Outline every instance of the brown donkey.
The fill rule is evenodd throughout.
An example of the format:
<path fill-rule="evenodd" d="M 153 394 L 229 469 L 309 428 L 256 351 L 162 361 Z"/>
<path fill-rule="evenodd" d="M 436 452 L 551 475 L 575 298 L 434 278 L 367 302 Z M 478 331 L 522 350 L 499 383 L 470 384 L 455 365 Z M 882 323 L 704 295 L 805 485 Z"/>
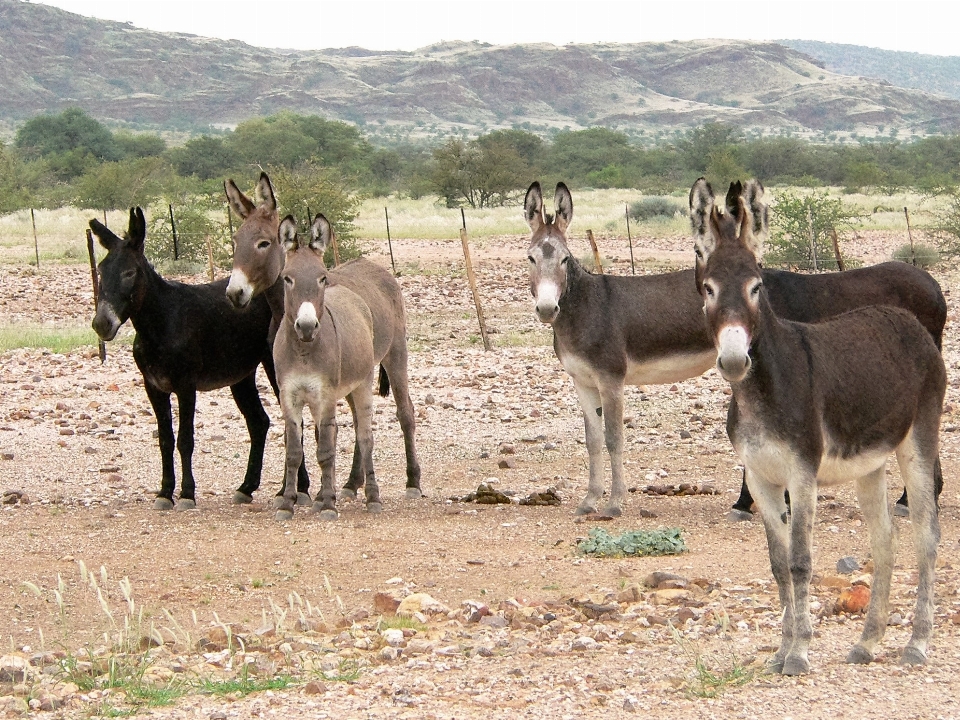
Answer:
<path fill-rule="evenodd" d="M 587 495 L 577 509 L 578 515 L 595 511 L 603 493 L 603 445 L 610 455 L 613 480 L 611 498 L 604 512 L 618 516 L 625 493 L 622 464 L 623 442 L 623 386 L 675 382 L 697 376 L 714 364 L 716 352 L 702 322 L 702 304 L 694 270 L 647 276 L 594 275 L 583 268 L 568 250 L 565 234 L 573 215 L 572 197 L 563 182 L 556 186 L 556 218 L 545 217 L 540 183 L 533 183 L 527 193 L 523 211 L 532 231 L 528 254 L 530 265 L 530 286 L 539 320 L 553 326 L 555 352 L 574 383 L 583 412 L 590 469 Z M 916 315 L 939 344 L 946 315 L 945 301 L 936 281 L 923 271 L 903 263 L 888 263 L 852 271 L 813 276 L 762 269 L 775 313 L 785 318 L 806 321 L 821 320 L 867 304 L 888 304 L 903 307 Z M 699 245 L 710 238 L 705 219 L 715 204 L 711 187 L 701 178 L 691 190 L 691 219 Z M 750 180 L 745 191 L 754 209 L 749 214 L 761 234 L 768 230 L 762 185 Z M 734 517 L 749 517 L 752 500 L 744 482 Z M 739 212 L 739 196 L 732 212 Z"/>
<path fill-rule="evenodd" d="M 313 507 L 323 520 L 337 519 L 335 480 L 336 439 L 337 433 L 336 413 L 337 401 L 345 396 L 353 413 L 368 510 L 375 513 L 382 510 L 372 459 L 372 389 L 375 365 L 373 320 L 370 309 L 361 297 L 344 286 L 331 286 L 322 260 L 323 246 L 314 240 L 303 242 L 298 238 L 295 220 L 289 215 L 280 223 L 279 236 L 286 249 L 286 260 L 281 275 L 285 290 L 284 314 L 274 342 L 273 351 L 285 426 L 286 467 L 283 499 L 276 514 L 278 520 L 291 520 L 297 500 L 297 472 L 303 460 L 302 427 L 304 405 L 308 406 L 316 424 L 317 458 L 321 468 L 321 487 Z M 319 214 L 314 223 L 318 236 L 329 235 L 329 223 Z"/>
<path fill-rule="evenodd" d="M 421 498 L 421 471 L 415 444 L 416 420 L 409 391 L 405 309 L 400 286 L 390 272 L 376 263 L 360 258 L 343 264 L 326 272 L 329 286 L 343 286 L 362 296 L 373 316 L 375 362 L 381 365 L 379 388 L 383 396 L 392 388 L 406 453 L 406 498 L 411 499 Z M 230 206 L 244 220 L 234 235 L 234 254 L 233 269 L 226 293 L 235 307 L 245 307 L 256 296 L 264 293 L 273 313 L 275 334 L 284 313 L 284 285 L 280 276 L 284 263 L 284 248 L 278 237 L 279 219 L 275 192 L 267 175 L 262 173 L 256 188 L 261 202 L 255 203 L 239 190 L 233 180 L 226 180 L 225 187 Z M 340 492 L 344 498 L 354 498 L 363 484 L 363 473 L 360 461 L 359 445 L 355 443 L 353 463 L 349 479 Z M 326 224 L 327 236 L 312 239 L 325 247 L 332 236 L 332 229 Z"/>
<path fill-rule="evenodd" d="M 870 663 L 887 625 L 891 578 L 896 553 L 894 529 L 887 502 L 885 468 L 887 457 L 894 451 L 909 493 L 919 576 L 912 635 L 902 655 L 903 664 L 924 664 L 933 622 L 935 567 L 939 530 L 933 480 L 946 375 L 943 360 L 929 332 L 909 312 L 893 307 L 863 308 L 815 325 L 780 320 L 773 311 L 758 262 L 750 217 L 741 201 L 740 212 L 722 214 L 714 207 L 708 217 L 710 236 L 700 248 L 703 262 L 701 281 L 707 329 L 718 351 L 717 369 L 733 388 L 727 423 L 728 434 L 747 471 L 746 478 L 760 511 L 766 532 L 771 563 L 784 610 L 782 642 L 771 663 L 773 670 L 792 676 L 809 671 L 808 648 L 812 633 L 809 606 L 812 537 L 818 485 L 839 483 L 852 478 L 869 533 L 875 567 L 871 597 L 860 639 L 848 654 L 848 663 Z M 790 491 L 791 508 L 784 503 L 784 490 Z"/>

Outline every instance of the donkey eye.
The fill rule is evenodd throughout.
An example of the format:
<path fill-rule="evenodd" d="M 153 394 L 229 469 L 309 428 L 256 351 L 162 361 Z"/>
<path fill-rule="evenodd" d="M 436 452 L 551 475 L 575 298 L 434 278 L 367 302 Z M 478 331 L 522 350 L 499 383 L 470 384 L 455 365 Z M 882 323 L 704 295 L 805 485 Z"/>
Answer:
<path fill-rule="evenodd" d="M 695 248 L 695 256 L 700 259 L 703 259 L 703 254 L 701 249 L 699 248 Z"/>
<path fill-rule="evenodd" d="M 257 245 L 258 250 L 262 250 L 266 249 L 270 247 L 271 243 L 269 240 L 261 240 Z"/>
<path fill-rule="evenodd" d="M 566 264 L 569 259 L 569 256 L 564 256 L 561 260 L 561 265 L 562 265 Z"/>
<path fill-rule="evenodd" d="M 762 282 L 758 282 L 751 290 L 751 296 L 758 296 L 762 287 L 763 283 Z"/>
<path fill-rule="evenodd" d="M 290 275 L 285 275 L 283 278 L 285 285 L 290 286 L 288 287 L 293 287 L 294 283 L 293 279 Z"/>
<path fill-rule="evenodd" d="M 536 261 L 532 255 L 528 255 L 528 259 L 530 263 L 535 264 Z"/>

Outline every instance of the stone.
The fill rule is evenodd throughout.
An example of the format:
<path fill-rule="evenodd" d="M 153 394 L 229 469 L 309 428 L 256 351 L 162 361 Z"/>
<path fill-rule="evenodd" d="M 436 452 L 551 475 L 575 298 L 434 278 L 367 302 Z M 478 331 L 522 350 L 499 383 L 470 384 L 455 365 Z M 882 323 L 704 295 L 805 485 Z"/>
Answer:
<path fill-rule="evenodd" d="M 498 469 L 514 469 L 516 466 L 516 461 L 511 458 L 502 458 L 498 463 Z"/>
<path fill-rule="evenodd" d="M 573 641 L 571 648 L 574 651 L 581 652 L 596 649 L 598 645 L 597 641 L 588 636 L 580 636 Z"/>
<path fill-rule="evenodd" d="M 626 604 L 638 602 L 642 599 L 643 595 L 642 594 L 643 591 L 640 585 L 636 584 L 632 584 L 617 594 L 616 598 L 618 603 L 626 603 Z"/>
<path fill-rule="evenodd" d="M 670 589 L 683 588 L 687 586 L 688 580 L 682 576 L 667 572 L 661 571 L 654 571 L 644 578 L 643 583 L 646 587 L 659 590 L 662 589 Z"/>
<path fill-rule="evenodd" d="M 396 610 L 396 615 L 410 617 L 417 613 L 421 613 L 429 615 L 449 614 L 451 612 L 450 608 L 435 599 L 427 593 L 413 593 L 402 600 Z"/>
<path fill-rule="evenodd" d="M 864 612 L 870 600 L 870 589 L 863 585 L 856 585 L 842 592 L 836 603 L 836 613 L 844 612 L 854 614 L 860 614 Z"/>
<path fill-rule="evenodd" d="M 435 646 L 433 642 L 428 640 L 415 638 L 409 641 L 405 649 L 405 653 L 412 655 L 427 654 L 432 653 Z"/>
<path fill-rule="evenodd" d="M 514 444 L 508 443 L 502 443 L 499 448 L 499 453 L 503 455 L 512 455 L 516 454 L 516 448 Z"/>
<path fill-rule="evenodd" d="M 406 644 L 406 640 L 401 629 L 392 628 L 382 631 L 381 635 L 388 646 L 396 648 L 401 648 Z"/>
<path fill-rule="evenodd" d="M 375 612 L 383 614 L 395 614 L 400 606 L 401 601 L 389 593 L 378 592 L 374 596 L 373 602 Z"/>
<path fill-rule="evenodd" d="M 635 698 L 631 696 L 625 698 L 623 705 L 623 709 L 625 712 L 634 713 L 638 712 L 640 708 L 639 704 Z"/>
<path fill-rule="evenodd" d="M 402 652 L 400 648 L 388 646 L 381 649 L 379 655 L 380 659 L 386 661 L 395 661 L 401 656 Z"/>
<path fill-rule="evenodd" d="M 31 672 L 31 667 L 28 659 L 20 655 L 11 654 L 0 657 L 0 682 L 15 683 L 21 683 L 26 681 Z"/>
<path fill-rule="evenodd" d="M 327 685 L 323 682 L 318 680 L 314 680 L 307 683 L 303 688 L 303 692 L 308 695 L 315 695 L 327 693 Z"/>
<path fill-rule="evenodd" d="M 480 618 L 479 624 L 485 626 L 498 629 L 505 628 L 509 625 L 507 619 L 500 615 L 487 615 Z"/>
<path fill-rule="evenodd" d="M 860 565 L 857 559 L 851 556 L 846 556 L 837 561 L 837 571 L 842 574 L 850 574 L 860 569 Z"/>

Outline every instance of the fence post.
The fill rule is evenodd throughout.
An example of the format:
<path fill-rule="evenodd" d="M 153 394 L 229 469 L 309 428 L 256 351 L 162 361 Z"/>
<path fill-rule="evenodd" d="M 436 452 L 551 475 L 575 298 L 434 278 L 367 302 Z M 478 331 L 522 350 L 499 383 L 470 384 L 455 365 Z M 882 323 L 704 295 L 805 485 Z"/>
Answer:
<path fill-rule="evenodd" d="M 392 246 L 391 236 L 389 222 L 388 208 L 385 205 L 384 209 L 385 213 L 386 225 L 386 229 L 388 241 L 388 247 L 390 255 L 392 268 L 395 276 L 396 274 L 396 270 Z"/>
<path fill-rule="evenodd" d="M 232 239 L 234 233 L 232 219 L 232 212 L 229 200 L 228 198 L 227 204 L 228 226 L 231 238 Z M 225 194 L 227 193 L 226 181 L 224 181 L 223 186 Z"/>
<path fill-rule="evenodd" d="M 98 275 L 94 249 L 94 245 L 92 231 L 88 228 L 86 231 L 86 237 L 88 253 L 91 271 L 95 312 L 98 304 Z M 106 347 L 104 341 L 98 338 L 98 354 L 102 365 L 105 361 L 106 357 Z"/>
<path fill-rule="evenodd" d="M 587 229 L 587 236 L 591 247 L 595 265 L 595 268 L 598 274 L 603 274 L 603 269 L 597 245 L 593 234 L 592 229 Z"/>
<path fill-rule="evenodd" d="M 39 271 L 40 266 L 39 261 L 39 254 L 37 233 L 35 219 L 34 209 L 31 207 L 31 218 L 33 230 L 33 234 L 35 243 L 35 250 L 36 266 Z"/>
<path fill-rule="evenodd" d="M 465 261 L 468 279 L 475 305 L 482 339 L 485 351 L 489 351 L 492 349 L 486 329 L 485 322 L 475 276 L 472 264 L 463 208 L 461 208 L 461 212 L 463 225 L 460 231 L 460 235 Z"/>
<path fill-rule="evenodd" d="M 175 261 L 179 259 L 179 254 L 178 239 L 172 203 L 168 205 L 172 231 L 172 236 L 174 247 L 174 259 Z"/>
<path fill-rule="evenodd" d="M 916 266 L 916 261 L 914 245 L 908 210 L 908 209 L 905 205 L 904 209 L 911 251 L 911 261 L 914 266 Z"/>
<path fill-rule="evenodd" d="M 807 210 L 807 217 L 808 231 L 812 255 L 813 260 L 814 272 L 818 271 L 818 266 L 812 217 L 812 210 L 808 205 Z"/>
<path fill-rule="evenodd" d="M 634 253 L 633 252 L 632 239 L 630 225 L 629 207 L 625 202 L 625 213 L 629 247 L 630 251 L 631 269 L 632 274 L 635 275 Z"/>
<path fill-rule="evenodd" d="M 841 254 L 839 246 L 838 236 L 835 228 L 831 228 L 833 247 L 839 271 L 845 271 L 845 266 Z"/>

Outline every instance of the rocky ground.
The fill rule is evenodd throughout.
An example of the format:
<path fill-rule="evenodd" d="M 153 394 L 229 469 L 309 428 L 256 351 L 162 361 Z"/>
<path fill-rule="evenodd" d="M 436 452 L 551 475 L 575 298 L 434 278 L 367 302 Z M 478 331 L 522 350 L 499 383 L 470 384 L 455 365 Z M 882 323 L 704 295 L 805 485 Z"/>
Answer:
<path fill-rule="evenodd" d="M 391 398 L 376 400 L 375 460 L 386 511 L 371 517 L 360 503 L 344 503 L 339 521 L 328 525 L 300 510 L 291 522 L 276 523 L 269 501 L 281 478 L 282 440 L 278 404 L 263 392 L 272 421 L 263 489 L 251 507 L 229 504 L 246 462 L 246 430 L 227 390 L 202 394 L 197 411 L 197 511 L 160 513 L 151 508 L 160 473 L 154 422 L 126 340 L 111 343 L 103 366 L 91 348 L 60 355 L 28 349 L 0 356 L 0 553 L 3 582 L 0 586 L 0 713 L 58 717 L 120 716 L 187 718 L 286 717 L 452 718 L 645 716 L 712 717 L 960 717 L 960 499 L 955 409 L 960 391 L 958 340 L 951 312 L 944 347 L 951 381 L 943 424 L 944 491 L 935 634 L 926 668 L 904 669 L 896 662 L 910 632 L 916 577 L 909 520 L 897 519 L 901 537 L 888 632 L 879 659 L 871 666 L 848 666 L 842 661 L 862 627 L 855 600 L 870 583 L 869 543 L 851 487 L 830 488 L 821 496 L 815 540 L 813 673 L 798 679 L 764 674 L 764 662 L 779 639 L 779 607 L 760 524 L 724 518 L 739 489 L 740 470 L 723 428 L 728 388 L 714 372 L 673 386 L 632 388 L 627 391 L 626 468 L 631 491 L 623 518 L 577 522 L 571 512 L 586 490 L 586 457 L 576 396 L 529 306 L 523 239 L 511 238 L 477 247 L 478 275 L 495 350 L 483 351 L 457 243 L 394 243 L 410 318 L 411 378 L 426 499 L 405 501 L 402 441 Z M 8 322 L 87 322 L 91 315 L 88 272 L 82 267 L 46 267 L 40 272 L 0 267 L 0 307 Z M 665 527 L 681 528 L 688 552 L 668 557 L 604 558 L 581 555 L 575 545 L 596 526 L 614 534 Z M 646 241 L 643 269 L 688 263 L 686 240 Z M 343 409 L 338 466 L 343 479 L 352 449 L 349 414 Z M 508 505 L 461 501 L 482 483 L 512 501 Z M 862 237 L 859 254 L 872 262 L 897 238 Z M 615 272 L 630 272 L 625 249 L 600 240 Z M 552 488 L 561 505 L 520 505 L 519 499 Z M 935 272 L 947 293 L 958 292 L 960 272 Z M 893 462 L 888 470 L 891 500 L 901 489 Z M 388 262 L 382 248 L 371 247 L 371 256 Z"/>

